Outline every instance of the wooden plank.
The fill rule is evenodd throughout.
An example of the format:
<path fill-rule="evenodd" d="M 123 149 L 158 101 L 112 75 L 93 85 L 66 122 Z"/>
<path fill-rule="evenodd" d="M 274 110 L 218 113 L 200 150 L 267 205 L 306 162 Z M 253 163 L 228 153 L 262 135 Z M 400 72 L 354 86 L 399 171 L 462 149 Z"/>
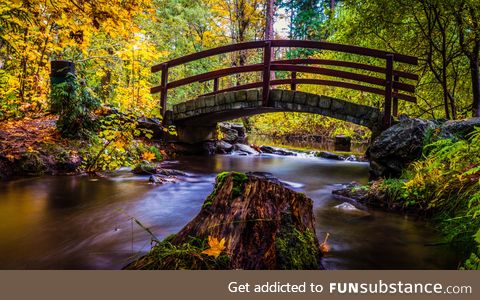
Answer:
<path fill-rule="evenodd" d="M 394 117 L 398 117 L 398 98 L 396 94 L 398 94 L 398 89 L 395 88 L 393 91 L 393 104 L 392 113 Z M 399 76 L 394 74 L 394 84 L 399 81 Z"/>
<path fill-rule="evenodd" d="M 393 66 L 394 56 L 391 54 L 387 54 L 386 57 L 386 70 L 387 68 L 386 77 L 385 93 L 384 108 L 384 112 L 383 121 L 382 121 L 384 129 L 385 129 L 391 126 L 391 122 L 392 116 L 391 117 L 392 106 L 393 72 Z"/>
<path fill-rule="evenodd" d="M 168 82 L 168 64 L 164 63 L 163 65 L 162 63 L 161 83 L 161 87 L 160 92 L 161 93 L 160 98 L 161 114 L 164 121 L 165 120 L 165 116 L 167 101 L 167 94 L 168 90 L 167 86 Z"/>
<path fill-rule="evenodd" d="M 218 91 L 219 87 L 219 78 L 217 77 L 218 78 L 214 78 L 213 81 L 213 92 L 214 92 Z"/>
<path fill-rule="evenodd" d="M 251 42 L 247 42 L 227 45 L 198 52 L 194 53 L 178 58 L 171 60 L 167 62 L 170 68 L 178 65 L 187 63 L 193 61 L 212 56 L 230 52 L 258 48 L 262 48 L 264 44 L 264 41 L 253 41 Z M 152 67 L 150 72 L 154 73 L 161 70 L 161 64 Z"/>
<path fill-rule="evenodd" d="M 225 76 L 239 73 L 250 72 L 263 71 L 263 65 L 253 65 L 234 67 L 217 70 L 196 75 L 178 80 L 174 81 L 168 83 L 167 88 L 169 89 L 174 88 L 196 82 L 206 81 Z M 161 87 L 155 87 L 150 90 L 153 94 Z"/>
<path fill-rule="evenodd" d="M 296 89 L 296 83 L 297 75 L 296 77 L 297 73 L 295 72 L 291 72 L 291 78 L 292 80 L 290 85 L 290 89 L 293 91 L 297 90 Z"/>
<path fill-rule="evenodd" d="M 262 96 L 262 100 L 263 106 L 268 106 L 269 97 L 271 69 L 271 50 L 272 52 L 271 46 L 271 42 L 269 41 L 264 43 L 266 44 L 264 46 L 263 77 Z"/>
<path fill-rule="evenodd" d="M 348 82 L 328 80 L 316 79 L 311 79 L 303 78 L 301 79 L 283 79 L 271 80 L 270 83 L 271 86 L 283 85 L 287 85 L 296 84 L 294 85 L 303 84 L 320 85 L 336 87 L 351 89 L 366 92 L 380 95 L 385 96 L 385 89 L 376 88 L 352 83 Z M 251 89 L 258 88 L 262 87 L 263 82 L 255 82 L 223 89 L 216 92 L 208 93 L 204 96 L 213 95 L 221 93 L 234 91 Z M 394 96 L 398 97 L 398 99 L 404 100 L 409 102 L 416 103 L 416 97 L 400 93 L 393 93 Z"/>
<path fill-rule="evenodd" d="M 306 59 L 296 59 L 280 60 L 272 61 L 273 64 L 300 64 L 321 65 L 325 65 L 345 67 L 363 70 L 386 74 L 386 68 L 382 67 L 359 63 L 347 61 L 334 60 L 322 59 L 314 59 L 308 58 Z M 412 73 L 396 70 L 394 70 L 394 75 L 404 78 L 413 80 L 418 81 L 418 75 Z"/>
<path fill-rule="evenodd" d="M 385 86 L 387 80 L 369 75 L 367 75 L 339 70 L 315 67 L 284 64 L 272 64 L 270 69 L 277 71 L 282 71 L 299 72 L 324 75 L 331 77 L 335 77 L 352 80 L 368 83 L 376 85 Z M 415 90 L 415 86 L 408 84 L 399 82 L 395 83 L 395 87 L 400 90 L 413 93 Z"/>
<path fill-rule="evenodd" d="M 271 47 L 294 47 L 315 49 L 322 50 L 328 50 L 373 57 L 384 59 L 389 52 L 380 50 L 361 47 L 357 46 L 338 44 L 320 41 L 290 40 L 271 40 Z M 262 48 L 265 42 L 263 41 L 254 41 L 250 42 L 247 42 L 223 46 L 202 51 L 171 60 L 167 62 L 170 68 L 182 64 L 196 60 L 212 56 L 230 52 L 258 48 Z M 395 61 L 414 65 L 418 65 L 418 58 L 416 57 L 400 54 L 395 54 Z M 150 72 L 154 73 L 161 70 L 161 64 L 152 67 Z"/>
<path fill-rule="evenodd" d="M 323 50 L 328 50 L 347 53 L 367 56 L 385 59 L 387 54 L 394 54 L 381 50 L 373 49 L 350 45 L 339 44 L 320 41 L 296 40 L 272 40 L 272 47 L 290 47 L 305 48 Z M 413 65 L 418 65 L 418 59 L 417 57 L 400 54 L 395 54 L 394 61 L 405 63 Z"/>

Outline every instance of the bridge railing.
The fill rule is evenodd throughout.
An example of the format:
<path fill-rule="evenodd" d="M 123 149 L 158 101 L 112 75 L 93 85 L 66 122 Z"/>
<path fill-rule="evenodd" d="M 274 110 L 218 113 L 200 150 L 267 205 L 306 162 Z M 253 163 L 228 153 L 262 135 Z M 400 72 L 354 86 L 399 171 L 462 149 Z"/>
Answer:
<path fill-rule="evenodd" d="M 196 82 L 213 81 L 213 91 L 205 95 L 211 95 L 224 92 L 256 88 L 262 88 L 262 100 L 264 106 L 268 106 L 269 92 L 271 86 L 282 85 L 290 85 L 291 90 L 295 90 L 298 84 L 311 84 L 338 87 L 367 92 L 384 96 L 384 104 L 383 127 L 391 126 L 392 114 L 397 117 L 398 111 L 398 100 L 416 102 L 415 91 L 415 85 L 401 82 L 401 78 L 413 81 L 418 81 L 418 75 L 394 69 L 394 62 L 412 65 L 418 65 L 417 57 L 368 48 L 318 41 L 290 40 L 267 40 L 265 41 L 255 41 L 229 45 L 202 51 L 171 60 L 152 67 L 151 72 L 161 72 L 161 82 L 159 86 L 151 88 L 151 93 L 160 93 L 160 103 L 163 117 L 165 116 L 168 90 Z M 226 68 L 208 72 L 169 82 L 168 75 L 170 68 L 188 63 L 197 60 L 226 53 L 259 48 L 263 48 L 263 62 L 259 64 L 253 64 Z M 280 47 L 303 48 L 333 51 L 383 59 L 385 67 L 347 61 L 320 59 L 302 59 L 272 60 L 272 48 L 282 48 Z M 219 90 L 219 79 L 226 76 L 248 72 L 262 72 L 262 81 L 245 84 Z M 353 81 L 356 83 L 345 81 L 319 79 L 297 78 L 297 73 L 317 74 L 340 79 Z M 342 70 L 316 66 L 326 66 L 345 67 L 351 69 L 379 73 L 382 77 L 368 75 Z M 271 79 L 271 71 L 290 71 L 291 77 L 287 79 Z M 364 85 L 364 83 L 378 87 Z"/>

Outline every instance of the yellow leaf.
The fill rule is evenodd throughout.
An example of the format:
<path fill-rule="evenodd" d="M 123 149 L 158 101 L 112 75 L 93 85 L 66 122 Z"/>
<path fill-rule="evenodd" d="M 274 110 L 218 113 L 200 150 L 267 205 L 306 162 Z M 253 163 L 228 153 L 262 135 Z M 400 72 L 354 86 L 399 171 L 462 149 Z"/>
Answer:
<path fill-rule="evenodd" d="M 208 237 L 208 241 L 210 248 L 203 251 L 202 254 L 207 254 L 205 255 L 214 256 L 216 259 L 220 254 L 225 248 L 224 243 L 225 245 L 225 238 L 222 238 L 219 242 L 217 238 L 210 236 Z"/>
<path fill-rule="evenodd" d="M 155 154 L 149 151 L 147 151 L 142 154 L 142 160 L 145 160 L 150 161 L 154 160 L 156 156 L 155 155 Z"/>

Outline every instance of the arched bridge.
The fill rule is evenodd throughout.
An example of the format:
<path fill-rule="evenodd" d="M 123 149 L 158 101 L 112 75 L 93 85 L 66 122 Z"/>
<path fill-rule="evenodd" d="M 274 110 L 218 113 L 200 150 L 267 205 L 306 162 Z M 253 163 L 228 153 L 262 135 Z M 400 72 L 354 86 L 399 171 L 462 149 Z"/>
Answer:
<path fill-rule="evenodd" d="M 410 56 L 373 49 L 318 41 L 286 40 L 270 40 L 249 42 L 224 46 L 199 52 L 175 59 L 152 67 L 152 72 L 162 71 L 161 84 L 151 89 L 152 94 L 160 92 L 161 108 L 164 122 L 176 125 L 180 141 L 195 143 L 211 138 L 217 122 L 266 112 L 287 111 L 303 112 L 319 114 L 350 122 L 367 127 L 377 132 L 389 127 L 393 121 L 393 116 L 397 116 L 399 100 L 416 103 L 414 82 L 418 81 L 418 75 L 395 68 L 394 65 L 417 65 L 417 58 Z M 259 48 L 263 50 L 263 63 L 231 67 L 203 73 L 169 82 L 169 69 L 197 60 L 221 54 Z M 337 87 L 380 95 L 385 98 L 381 108 L 367 106 L 330 97 L 297 91 L 298 84 L 311 84 Z M 272 50 L 285 47 L 306 48 L 310 49 L 336 51 L 370 58 L 375 63 L 369 64 L 346 61 L 306 58 L 300 59 L 272 60 Z M 213 81 L 213 91 L 190 100 L 173 105 L 172 110 L 167 110 L 167 94 L 169 90 L 192 83 Z M 219 80 L 223 77 L 251 72 L 261 73 L 261 80 L 220 89 Z M 291 74 L 289 79 L 272 79 L 271 74 L 275 71 L 285 71 Z M 299 73 L 323 75 L 321 79 L 305 78 L 296 78 Z M 272 86 L 284 86 L 289 85 L 290 89 L 272 89 Z"/>

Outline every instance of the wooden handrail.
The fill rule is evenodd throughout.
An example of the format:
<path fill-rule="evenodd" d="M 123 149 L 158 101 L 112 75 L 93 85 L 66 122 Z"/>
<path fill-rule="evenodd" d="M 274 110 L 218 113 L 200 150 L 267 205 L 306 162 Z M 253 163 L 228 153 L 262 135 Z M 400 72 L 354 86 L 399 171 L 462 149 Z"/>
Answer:
<path fill-rule="evenodd" d="M 298 79 L 290 78 L 292 79 L 286 78 L 288 79 L 281 79 L 271 80 L 271 86 L 284 85 L 300 84 L 319 85 L 337 87 L 351 89 L 375 94 L 385 96 L 385 90 L 383 89 L 366 86 L 361 85 L 348 82 L 340 81 L 317 79 L 312 79 L 302 78 Z M 231 87 L 204 94 L 203 96 L 207 96 L 227 92 L 251 89 L 258 88 L 262 87 L 263 82 L 255 82 Z M 397 92 L 393 92 L 393 96 L 399 99 L 410 102 L 415 103 L 417 102 L 416 97 L 401 93 Z"/>
<path fill-rule="evenodd" d="M 383 128 L 389 127 L 392 119 L 392 109 L 395 116 L 398 112 L 398 99 L 416 103 L 416 97 L 398 92 L 415 93 L 415 86 L 398 80 L 401 78 L 409 80 L 418 81 L 418 75 L 411 73 L 394 69 L 394 62 L 417 65 L 419 61 L 416 57 L 369 48 L 318 41 L 294 40 L 266 40 L 240 43 L 209 49 L 174 59 L 152 67 L 151 72 L 162 71 L 161 81 L 160 85 L 151 88 L 151 93 L 161 92 L 160 100 L 162 115 L 165 116 L 168 90 L 192 83 L 213 80 L 213 92 L 208 94 L 262 87 L 262 102 L 264 106 L 268 106 L 270 86 L 286 84 L 290 84 L 291 89 L 295 90 L 297 84 L 313 84 L 340 87 L 382 95 L 385 97 L 384 105 Z M 168 83 L 168 72 L 170 68 L 201 59 L 230 52 L 247 50 L 250 49 L 263 49 L 263 63 L 233 67 L 203 73 L 174 81 Z M 302 48 L 333 51 L 378 58 L 385 61 L 385 67 L 378 66 L 355 62 L 313 58 L 301 59 L 272 60 L 272 48 L 283 48 L 281 47 Z M 219 78 L 226 76 L 246 72 L 262 72 L 262 81 L 219 90 Z M 384 87 L 382 89 L 350 82 L 319 79 L 297 78 L 297 73 L 318 74 L 330 77 L 334 77 Z M 383 78 L 343 70 L 312 66 L 313 65 L 333 66 L 374 72 L 384 74 Z M 290 79 L 271 80 L 270 75 L 271 71 L 284 71 L 292 73 Z"/>
<path fill-rule="evenodd" d="M 301 73 L 317 74 L 362 82 L 376 85 L 385 86 L 386 80 L 382 78 L 339 70 L 308 66 L 304 66 L 282 63 L 278 64 L 275 60 L 270 66 L 270 69 L 274 71 L 287 71 Z M 258 72 L 263 71 L 264 67 L 262 63 L 252 65 L 233 67 L 212 71 L 196 75 L 167 83 L 167 89 L 170 89 L 197 82 L 203 82 L 215 79 L 234 74 L 250 72 Z M 414 93 L 415 91 L 415 86 L 413 85 L 400 82 L 395 82 L 394 87 L 399 90 Z M 152 88 L 151 89 L 151 93 L 157 93 L 161 91 L 163 87 L 161 86 L 157 86 Z"/>
<path fill-rule="evenodd" d="M 387 53 L 393 53 L 380 50 L 356 46 L 339 44 L 321 41 L 289 40 L 271 40 L 271 47 L 286 47 L 305 48 L 321 50 L 328 50 L 352 54 L 361 55 L 385 59 Z M 252 41 L 218 47 L 194 53 L 175 59 L 165 62 L 169 67 L 173 67 L 193 61 L 212 56 L 232 52 L 251 49 L 263 48 L 266 41 Z M 414 65 L 418 65 L 418 59 L 415 57 L 396 53 L 394 61 Z M 152 73 L 161 71 L 161 64 L 152 67 L 151 69 Z"/>

